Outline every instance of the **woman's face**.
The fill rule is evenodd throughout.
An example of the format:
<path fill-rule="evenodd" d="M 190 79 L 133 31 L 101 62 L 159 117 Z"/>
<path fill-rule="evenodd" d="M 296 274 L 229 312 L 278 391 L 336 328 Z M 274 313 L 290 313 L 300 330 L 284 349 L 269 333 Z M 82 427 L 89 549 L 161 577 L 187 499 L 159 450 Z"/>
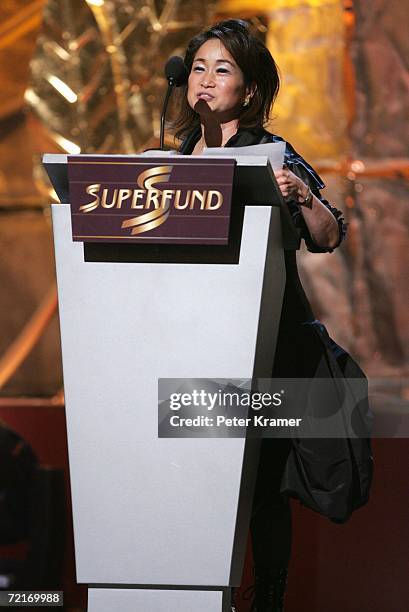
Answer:
<path fill-rule="evenodd" d="M 188 82 L 187 99 L 190 106 L 202 117 L 211 116 L 219 121 L 225 122 L 237 117 L 240 113 L 247 93 L 243 73 L 231 55 L 218 38 L 212 38 L 204 43 L 198 50 L 194 58 Z"/>

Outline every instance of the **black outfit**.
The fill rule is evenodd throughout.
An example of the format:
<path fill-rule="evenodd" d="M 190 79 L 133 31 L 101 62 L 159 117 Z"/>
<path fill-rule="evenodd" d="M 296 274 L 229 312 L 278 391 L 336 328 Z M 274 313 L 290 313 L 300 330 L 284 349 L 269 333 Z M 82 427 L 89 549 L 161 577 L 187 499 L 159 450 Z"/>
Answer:
<path fill-rule="evenodd" d="M 251 522 L 253 553 L 256 571 L 268 571 L 274 568 L 286 568 L 289 562 L 291 545 L 291 516 L 288 495 L 297 496 L 297 488 L 300 482 L 299 464 L 294 456 L 294 441 L 290 439 L 266 439 L 262 440 Z M 316 376 L 325 378 L 334 376 L 331 365 L 336 359 L 338 364 L 346 356 L 350 359 L 346 352 L 329 338 L 325 328 L 314 316 L 300 281 L 298 274 L 295 251 L 285 250 L 286 282 L 273 372 L 271 377 L 292 378 L 312 378 Z M 295 174 L 311 187 L 312 191 L 334 215 L 339 227 L 339 244 L 345 236 L 346 226 L 340 212 L 321 197 L 320 190 L 324 187 L 324 183 L 312 168 L 293 148 L 290 144 L 286 143 L 285 164 Z M 284 140 L 260 128 L 241 129 L 227 142 L 226 147 L 237 147 Z M 313 499 L 308 506 L 332 518 L 337 518 L 342 521 L 347 519 L 351 510 L 363 504 L 362 499 L 352 507 L 345 508 L 334 491 L 334 503 L 332 498 L 325 499 L 325 511 L 317 507 Z M 313 252 L 330 252 L 334 249 L 318 247 L 313 241 L 297 203 L 291 200 L 288 204 L 294 224 L 299 229 L 308 249 Z M 188 135 L 178 152 L 189 155 L 202 134 L 198 127 Z M 318 444 L 316 448 L 317 454 L 323 449 Z M 357 366 L 359 372 L 356 376 L 364 376 Z M 368 468 L 368 482 L 371 480 Z M 325 484 L 329 481 L 327 473 Z"/>

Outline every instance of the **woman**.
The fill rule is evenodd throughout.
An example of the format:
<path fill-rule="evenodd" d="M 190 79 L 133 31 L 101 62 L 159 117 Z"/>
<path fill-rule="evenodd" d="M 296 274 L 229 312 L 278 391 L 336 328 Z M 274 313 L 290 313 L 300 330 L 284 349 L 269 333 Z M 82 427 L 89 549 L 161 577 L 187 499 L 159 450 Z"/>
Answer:
<path fill-rule="evenodd" d="M 268 120 L 270 111 L 279 89 L 279 79 L 277 67 L 270 53 L 263 43 L 250 34 L 246 21 L 226 20 L 193 38 L 186 51 L 185 63 L 189 72 L 189 80 L 179 104 L 179 113 L 175 123 L 177 136 L 182 139 L 180 154 L 201 154 L 206 147 L 235 147 L 270 142 L 283 141 L 280 137 L 269 133 L 263 127 Z M 252 608 L 258 612 L 282 612 L 291 543 L 291 517 L 288 499 L 282 493 L 292 443 L 285 439 L 264 439 L 262 443 L 251 522 L 251 529 L 255 570 L 255 601 Z M 314 317 L 298 277 L 295 251 L 285 251 L 287 276 L 273 377 L 313 377 L 321 366 L 323 354 L 329 353 L 333 347 L 342 352 L 328 337 L 323 327 Z M 284 169 L 275 172 L 277 183 L 290 209 L 294 223 L 299 228 L 309 250 L 315 252 L 330 252 L 338 246 L 344 238 L 346 229 L 341 213 L 322 198 L 319 190 L 325 186 L 320 178 L 287 142 Z"/>

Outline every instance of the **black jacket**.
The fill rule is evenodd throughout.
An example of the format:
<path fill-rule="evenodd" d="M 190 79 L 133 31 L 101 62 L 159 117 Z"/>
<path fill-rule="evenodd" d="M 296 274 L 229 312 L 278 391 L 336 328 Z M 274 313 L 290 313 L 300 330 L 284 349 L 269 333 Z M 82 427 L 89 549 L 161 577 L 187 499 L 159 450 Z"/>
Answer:
<path fill-rule="evenodd" d="M 314 316 L 299 279 L 296 260 L 296 251 L 285 250 L 286 273 L 287 279 L 283 307 L 282 326 L 291 328 L 296 323 L 302 323 L 306 321 L 314 321 Z M 341 211 L 332 206 L 321 195 L 320 190 L 325 186 L 322 180 L 312 167 L 298 154 L 290 144 L 286 143 L 285 157 L 284 161 L 288 168 L 309 185 L 312 191 L 324 204 L 332 212 L 338 223 L 339 229 L 339 240 L 337 247 L 345 237 L 346 227 Z M 281 137 L 270 133 L 262 128 L 246 129 L 242 128 L 225 144 L 226 148 L 233 147 L 247 146 L 272 142 L 284 141 Z M 294 224 L 301 232 L 301 237 L 305 242 L 308 250 L 312 252 L 333 252 L 332 248 L 322 248 L 315 244 L 306 225 L 297 203 L 293 201 L 287 202 Z M 179 150 L 180 154 L 190 154 L 193 150 L 196 143 L 201 138 L 201 131 L 199 126 L 191 132 L 183 142 Z M 294 367 L 292 371 L 294 376 Z"/>
<path fill-rule="evenodd" d="M 303 504 L 336 522 L 345 522 L 353 511 L 367 502 L 372 478 L 373 464 L 369 435 L 372 419 L 366 395 L 357 405 L 354 415 L 354 423 L 342 429 L 345 418 L 341 401 L 340 407 L 328 406 L 328 414 L 338 413 L 340 432 L 340 437 L 331 439 L 299 437 L 295 433 L 281 483 L 281 493 L 296 498 Z M 331 379 L 335 391 L 344 391 L 348 386 L 348 378 L 357 378 L 366 382 L 365 375 L 349 354 L 331 339 L 324 325 L 315 318 L 299 279 L 295 251 L 285 250 L 286 284 L 272 377 L 281 378 Z M 301 178 L 332 213 L 338 222 L 339 230 L 339 245 L 345 237 L 346 225 L 340 211 L 328 203 L 321 195 L 320 191 L 325 185 L 313 168 L 298 154 L 290 144 L 286 142 L 285 163 L 293 173 Z M 284 140 L 280 137 L 260 128 L 249 129 L 241 129 L 227 142 L 226 147 L 238 147 Z M 287 202 L 294 224 L 299 229 L 308 249 L 313 252 L 330 252 L 334 249 L 318 247 L 313 241 L 296 202 Z M 191 132 L 178 150 L 183 154 L 190 154 L 202 134 L 198 127 Z M 359 434 L 357 438 L 349 437 L 351 428 Z"/>

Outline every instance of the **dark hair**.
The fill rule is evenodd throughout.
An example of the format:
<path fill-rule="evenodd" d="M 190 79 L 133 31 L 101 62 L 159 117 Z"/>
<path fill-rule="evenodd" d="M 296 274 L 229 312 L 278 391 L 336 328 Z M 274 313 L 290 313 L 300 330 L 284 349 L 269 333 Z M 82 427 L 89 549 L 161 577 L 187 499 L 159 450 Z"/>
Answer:
<path fill-rule="evenodd" d="M 256 85 L 255 91 L 248 106 L 243 107 L 243 111 L 239 118 L 239 127 L 262 127 L 269 119 L 271 108 L 278 93 L 280 84 L 278 68 L 270 52 L 260 39 L 251 34 L 248 23 L 241 20 L 230 19 L 221 22 L 195 36 L 189 43 L 183 60 L 190 74 L 194 58 L 198 50 L 204 43 L 213 38 L 218 38 L 234 59 L 243 73 L 246 86 Z M 182 138 L 192 129 L 199 124 L 199 115 L 189 105 L 187 101 L 187 85 L 180 88 L 175 106 L 178 110 L 177 115 L 172 123 L 177 137 Z"/>

